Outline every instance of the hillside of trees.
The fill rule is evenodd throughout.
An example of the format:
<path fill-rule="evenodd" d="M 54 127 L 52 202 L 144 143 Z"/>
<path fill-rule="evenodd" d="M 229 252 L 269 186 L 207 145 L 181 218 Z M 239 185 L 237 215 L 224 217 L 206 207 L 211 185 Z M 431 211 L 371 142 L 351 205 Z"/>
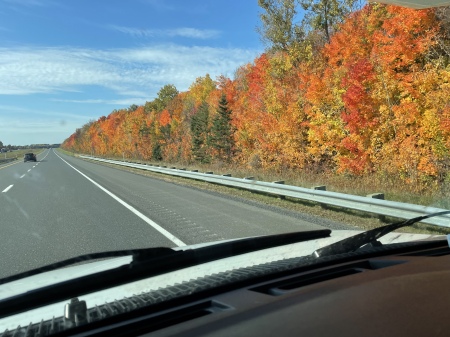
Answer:
<path fill-rule="evenodd" d="M 232 79 L 223 76 L 213 79 L 208 75 L 195 79 L 187 91 L 181 93 L 171 84 L 161 88 L 156 98 L 144 105 L 114 111 L 109 115 L 90 122 L 74 132 L 62 145 L 64 149 L 77 152 L 180 163 L 231 163 L 245 167 L 275 170 L 305 170 L 339 175 L 360 176 L 376 174 L 394 176 L 406 183 L 432 189 L 450 179 L 450 69 L 449 62 L 450 50 L 448 8 L 417 10 L 373 3 L 357 8 L 355 1 L 328 1 L 260 0 L 261 12 L 260 34 L 267 44 L 267 50 L 250 64 L 241 65 Z M 304 20 L 295 24 L 300 5 L 307 14 Z"/>

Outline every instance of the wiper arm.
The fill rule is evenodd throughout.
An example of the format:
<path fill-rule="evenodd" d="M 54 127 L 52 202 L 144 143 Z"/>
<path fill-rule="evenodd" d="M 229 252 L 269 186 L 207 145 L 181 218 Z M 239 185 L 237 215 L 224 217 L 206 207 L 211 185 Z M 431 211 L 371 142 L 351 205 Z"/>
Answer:
<path fill-rule="evenodd" d="M 367 231 L 342 240 L 317 250 L 311 255 L 314 257 L 320 257 L 346 253 L 355 251 L 364 245 L 374 242 L 383 236 L 397 229 L 404 227 L 409 226 L 428 218 L 449 214 L 450 214 L 450 211 L 444 211 L 417 217 L 411 219 L 398 222 L 384 226 Z"/>
<path fill-rule="evenodd" d="M 74 263 L 107 257 L 128 256 L 132 255 L 133 259 L 131 263 L 122 266 L 37 289 L 9 298 L 0 301 L 0 318 L 29 310 L 49 304 L 77 297 L 89 293 L 109 288 L 141 279 L 150 277 L 216 260 L 278 246 L 329 237 L 332 230 L 324 229 L 265 236 L 240 239 L 198 248 L 178 251 L 168 248 L 153 248 L 114 252 L 108 252 L 85 255 L 79 258 L 71 259 L 0 280 L 0 284 L 48 271 L 55 270 Z"/>

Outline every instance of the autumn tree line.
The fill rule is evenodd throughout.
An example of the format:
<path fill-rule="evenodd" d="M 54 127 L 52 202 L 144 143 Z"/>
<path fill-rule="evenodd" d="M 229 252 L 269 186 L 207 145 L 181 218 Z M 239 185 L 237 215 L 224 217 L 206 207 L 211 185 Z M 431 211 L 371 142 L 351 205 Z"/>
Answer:
<path fill-rule="evenodd" d="M 226 162 L 245 167 L 275 170 L 303 170 L 355 176 L 374 174 L 396 176 L 405 183 L 438 186 L 449 179 L 450 155 L 450 24 L 448 8 L 416 10 L 374 3 L 363 5 L 354 0 L 259 0 L 261 23 L 259 31 L 268 49 L 251 63 L 243 65 L 237 69 L 232 79 L 223 76 L 213 79 L 208 75 L 197 78 L 185 92 L 180 92 L 172 85 L 163 86 L 155 99 L 143 105 L 113 111 L 110 115 L 88 123 L 66 139 L 62 146 L 70 151 L 184 163 L 199 162 L 203 163 Z"/>

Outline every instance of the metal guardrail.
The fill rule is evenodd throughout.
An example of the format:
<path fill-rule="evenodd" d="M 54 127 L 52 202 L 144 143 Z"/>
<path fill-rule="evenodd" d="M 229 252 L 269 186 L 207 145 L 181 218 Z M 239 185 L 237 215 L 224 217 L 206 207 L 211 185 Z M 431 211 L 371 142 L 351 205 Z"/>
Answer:
<path fill-rule="evenodd" d="M 334 192 L 317 190 L 289 185 L 285 185 L 249 179 L 202 173 L 177 169 L 165 168 L 157 166 L 112 160 L 104 159 L 90 156 L 80 155 L 79 157 L 88 159 L 122 166 L 136 168 L 186 178 L 194 179 L 232 187 L 242 188 L 247 190 L 267 193 L 275 195 L 289 197 L 316 202 L 322 204 L 328 205 L 393 217 L 404 219 L 408 219 L 437 212 L 445 211 L 445 209 L 385 200 Z M 450 227 L 450 216 L 441 216 L 423 220 L 422 222 L 443 227 Z"/>

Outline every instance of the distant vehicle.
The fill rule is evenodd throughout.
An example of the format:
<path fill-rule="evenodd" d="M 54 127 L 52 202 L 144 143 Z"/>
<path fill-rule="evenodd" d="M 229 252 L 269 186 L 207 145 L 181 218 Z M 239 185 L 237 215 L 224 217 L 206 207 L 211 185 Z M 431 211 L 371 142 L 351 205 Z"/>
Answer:
<path fill-rule="evenodd" d="M 24 156 L 24 162 L 31 161 L 32 161 L 36 162 L 37 160 L 36 155 L 33 153 L 26 153 Z"/>

